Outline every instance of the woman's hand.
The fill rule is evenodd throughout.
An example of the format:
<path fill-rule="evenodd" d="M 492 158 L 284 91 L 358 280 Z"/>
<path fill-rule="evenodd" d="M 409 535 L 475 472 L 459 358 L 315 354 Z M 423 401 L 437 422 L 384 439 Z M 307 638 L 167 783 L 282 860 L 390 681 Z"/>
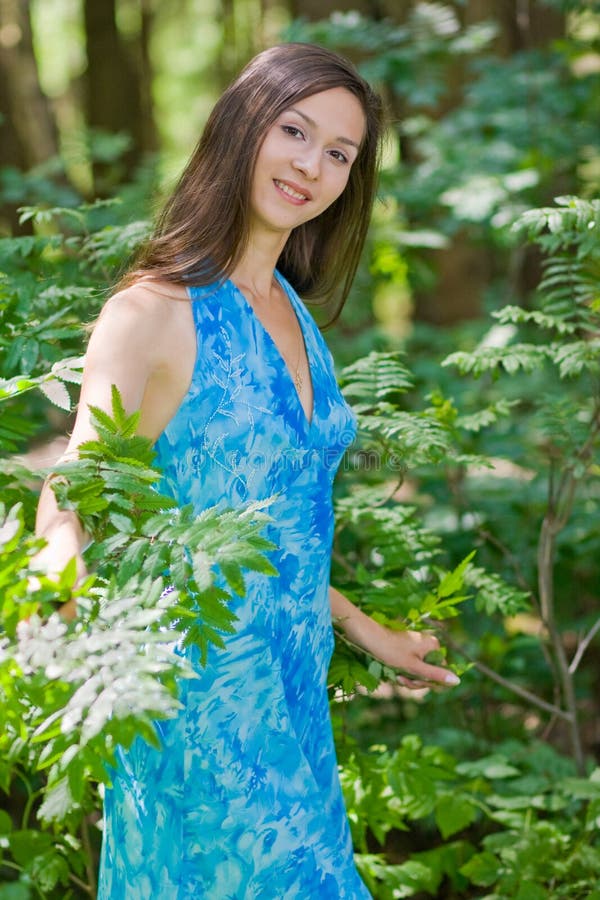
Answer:
<path fill-rule="evenodd" d="M 425 659 L 427 655 L 440 649 L 439 640 L 431 633 L 407 630 L 397 631 L 381 626 L 381 636 L 378 646 L 369 648 L 369 652 L 386 665 L 401 670 L 408 675 L 398 675 L 398 682 L 404 686 L 413 689 L 431 687 L 432 681 L 449 687 L 460 683 L 460 679 L 452 672 L 441 666 L 429 663 Z"/>
<path fill-rule="evenodd" d="M 427 655 L 440 649 L 440 644 L 436 637 L 429 633 L 406 630 L 398 631 L 387 628 L 374 620 L 360 610 L 335 588 L 330 588 L 330 597 L 332 616 L 342 629 L 349 640 L 386 665 L 401 670 L 402 674 L 398 674 L 398 682 L 404 686 L 414 689 L 430 687 L 434 684 L 446 686 L 454 686 L 460 683 L 460 679 L 445 667 L 429 663 L 425 659 Z"/>
<path fill-rule="evenodd" d="M 58 581 L 61 572 L 52 564 L 56 561 L 47 553 L 44 547 L 31 561 L 32 568 L 39 573 L 43 573 L 48 579 Z M 77 615 L 76 599 L 72 597 L 57 608 L 59 615 L 66 621 L 73 621 Z M 78 585 L 87 577 L 88 573 L 81 555 L 77 554 L 75 558 L 76 566 L 76 578 L 75 585 Z M 28 580 L 28 589 L 33 592 L 40 590 L 41 584 L 38 575 L 30 574 Z M 66 559 L 67 563 L 71 560 Z"/>

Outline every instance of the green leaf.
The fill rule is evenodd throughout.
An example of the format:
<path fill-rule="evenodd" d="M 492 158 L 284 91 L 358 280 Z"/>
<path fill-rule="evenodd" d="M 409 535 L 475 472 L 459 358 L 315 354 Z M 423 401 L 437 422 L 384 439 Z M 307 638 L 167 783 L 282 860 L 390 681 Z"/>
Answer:
<path fill-rule="evenodd" d="M 40 390 L 53 404 L 66 411 L 69 411 L 71 407 L 71 400 L 69 392 L 61 380 L 53 379 L 40 383 Z"/>
<path fill-rule="evenodd" d="M 448 573 L 442 578 L 436 592 L 438 597 L 443 598 L 447 598 L 451 596 L 461 589 L 464 583 L 465 572 L 470 562 L 475 555 L 476 551 L 472 551 L 468 556 L 464 558 L 458 566 L 452 571 Z"/>
<path fill-rule="evenodd" d="M 19 865 L 24 866 L 34 857 L 38 856 L 46 852 L 52 848 L 53 842 L 52 836 L 48 833 L 37 830 L 30 829 L 14 830 L 10 835 L 9 840 L 10 848 L 15 860 Z"/>
<path fill-rule="evenodd" d="M 502 367 L 508 374 L 514 374 L 520 370 L 530 373 L 542 366 L 548 355 L 547 348 L 523 343 L 500 348 L 485 346 L 471 352 L 458 351 L 449 355 L 443 362 L 442 366 L 456 366 L 462 374 L 471 374 L 477 377 L 486 372 L 493 372 Z"/>
<path fill-rule="evenodd" d="M 58 883 L 64 885 L 68 882 L 69 874 L 69 866 L 66 859 L 54 849 L 40 856 L 36 856 L 26 868 L 34 881 L 43 892 L 52 891 Z"/>
<path fill-rule="evenodd" d="M 475 885 L 484 887 L 488 887 L 494 884 L 498 879 L 502 872 L 502 866 L 498 859 L 491 853 L 484 851 L 485 852 L 475 854 L 466 864 L 461 867 L 459 871 L 469 879 Z"/>
<path fill-rule="evenodd" d="M 108 515 L 108 520 L 113 527 L 118 531 L 123 532 L 122 536 L 126 538 L 125 542 L 127 542 L 126 536 L 135 534 L 136 530 L 136 526 L 133 520 L 129 517 L 120 513 L 112 512 Z"/>
<path fill-rule="evenodd" d="M 4 810 L 0 810 L 0 835 L 4 835 L 9 834 L 12 830 L 13 826 L 11 817 Z"/>
<path fill-rule="evenodd" d="M 514 896 L 515 900 L 548 900 L 548 893 L 547 888 L 528 879 L 524 879 L 519 885 L 517 893 Z"/>
<path fill-rule="evenodd" d="M 343 637 L 337 635 L 335 650 L 329 667 L 328 678 L 329 685 L 341 688 L 348 696 L 354 692 L 358 684 L 364 686 L 367 690 L 372 691 L 379 685 L 379 677 L 371 672 L 369 667 L 364 664 L 361 657 Z"/>
<path fill-rule="evenodd" d="M 562 779 L 558 786 L 560 790 L 569 796 L 580 799 L 587 799 L 591 800 L 600 798 L 600 780 L 592 774 L 589 779 L 579 778 L 568 778 Z M 596 773 L 600 772 L 597 768 Z"/>
<path fill-rule="evenodd" d="M 117 427 L 111 415 L 103 410 L 99 407 L 94 405 L 90 405 L 89 408 L 93 424 L 98 431 L 104 430 L 109 434 L 113 434 L 117 433 Z"/>
<path fill-rule="evenodd" d="M 511 778 L 521 774 L 517 768 L 508 762 L 505 756 L 498 754 L 493 754 L 476 760 L 462 762 L 457 765 L 456 771 L 461 774 L 473 777 L 481 775 L 489 779 L 502 779 Z"/>
<path fill-rule="evenodd" d="M 477 818 L 478 808 L 471 798 L 465 794 L 455 793 L 442 795 L 435 806 L 435 820 L 444 840 L 467 827 Z"/>
<path fill-rule="evenodd" d="M 245 584 L 241 568 L 235 560 L 231 560 L 227 561 L 223 561 L 220 567 L 230 589 L 234 592 L 243 596 L 245 593 Z"/>
<path fill-rule="evenodd" d="M 344 394 L 352 400 L 365 403 L 370 406 L 410 389 L 413 385 L 413 379 L 411 374 L 401 361 L 399 353 L 380 353 L 372 352 L 345 368 L 342 373 L 341 378 Z"/>
<path fill-rule="evenodd" d="M 411 896 L 421 891 L 426 891 L 427 893 L 436 892 L 441 878 L 437 877 L 433 867 L 417 860 L 409 860 L 394 868 L 393 872 L 394 880 L 400 885 L 409 889 L 409 893 L 403 893 L 399 896 Z"/>

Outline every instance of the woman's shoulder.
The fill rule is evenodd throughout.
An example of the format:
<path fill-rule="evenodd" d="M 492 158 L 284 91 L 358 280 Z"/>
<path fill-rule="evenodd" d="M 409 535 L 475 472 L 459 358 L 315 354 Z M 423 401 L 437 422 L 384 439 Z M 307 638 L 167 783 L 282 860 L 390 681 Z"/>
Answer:
<path fill-rule="evenodd" d="M 176 312 L 176 307 L 190 300 L 184 285 L 156 279 L 149 276 L 142 276 L 131 283 L 115 291 L 108 299 L 100 315 L 116 315 L 120 313 L 143 317 L 154 316 L 168 316 Z"/>
<path fill-rule="evenodd" d="M 122 350 L 125 345 L 133 355 L 140 351 L 144 356 L 159 356 L 170 353 L 170 345 L 176 345 L 181 335 L 189 330 L 191 319 L 189 298 L 185 286 L 147 277 L 143 277 L 113 293 L 105 303 L 92 331 L 90 346 L 112 344 Z"/>
<path fill-rule="evenodd" d="M 141 409 L 140 431 L 153 438 L 158 435 L 185 394 L 194 366 L 196 347 L 189 302 L 176 302 L 186 298 L 185 292 L 177 291 L 177 286 L 141 279 L 116 292 L 107 300 L 92 332 L 86 353 L 82 393 L 83 404 L 91 404 L 110 409 L 110 386 L 117 385 L 127 410 Z"/>
<path fill-rule="evenodd" d="M 115 291 L 104 304 L 94 330 L 100 327 L 104 330 L 133 330 L 142 337 L 158 329 L 164 329 L 176 324 L 180 318 L 187 318 L 189 299 L 185 286 L 143 277 L 134 282 Z"/>

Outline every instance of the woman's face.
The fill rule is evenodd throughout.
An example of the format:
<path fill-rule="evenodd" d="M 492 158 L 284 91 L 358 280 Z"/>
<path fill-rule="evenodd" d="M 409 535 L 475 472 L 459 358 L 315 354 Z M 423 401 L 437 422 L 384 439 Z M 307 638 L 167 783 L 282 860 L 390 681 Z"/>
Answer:
<path fill-rule="evenodd" d="M 351 167 L 358 154 L 365 130 L 365 116 L 359 100 L 347 89 L 339 87 L 318 93 L 295 102 L 290 108 L 283 112 L 267 132 L 258 154 L 253 175 L 251 198 L 251 231 L 260 230 L 287 235 L 295 227 L 319 215 L 340 196 L 347 184 Z"/>

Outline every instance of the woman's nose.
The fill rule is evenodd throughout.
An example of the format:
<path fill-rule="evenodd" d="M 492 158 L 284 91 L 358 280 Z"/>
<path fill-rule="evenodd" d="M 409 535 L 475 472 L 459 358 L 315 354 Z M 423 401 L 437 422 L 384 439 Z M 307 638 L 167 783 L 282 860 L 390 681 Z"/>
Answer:
<path fill-rule="evenodd" d="M 294 168 L 300 172 L 309 180 L 315 180 L 319 177 L 320 171 L 320 151 L 307 151 L 297 156 L 293 163 Z"/>

